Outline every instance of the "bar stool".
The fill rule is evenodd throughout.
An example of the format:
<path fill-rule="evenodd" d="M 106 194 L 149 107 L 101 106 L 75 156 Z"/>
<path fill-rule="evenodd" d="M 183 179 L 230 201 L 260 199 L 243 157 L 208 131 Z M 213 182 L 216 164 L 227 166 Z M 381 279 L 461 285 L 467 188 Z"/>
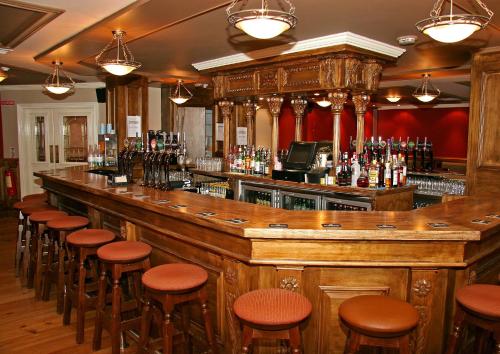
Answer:
<path fill-rule="evenodd" d="M 23 230 L 22 239 L 24 239 L 24 247 L 23 252 L 22 263 L 20 269 L 20 276 L 22 285 L 26 286 L 29 288 L 33 288 L 33 269 L 30 268 L 30 264 L 32 245 L 31 239 L 32 233 L 32 226 L 30 222 L 30 215 L 36 212 L 47 211 L 54 211 L 58 209 L 45 203 L 41 203 L 35 202 L 31 204 L 28 201 L 28 206 L 21 208 L 21 212 L 23 219 Z"/>
<path fill-rule="evenodd" d="M 42 292 L 42 283 L 43 275 L 47 268 L 47 263 L 43 264 L 44 247 L 48 247 L 48 240 L 44 243 L 44 237 L 46 234 L 46 223 L 52 220 L 67 216 L 66 212 L 53 210 L 55 211 L 45 211 L 33 212 L 30 216 L 30 222 L 32 226 L 32 250 L 30 253 L 30 269 L 33 269 L 33 277 L 35 293 L 35 300 L 40 300 Z"/>
<path fill-rule="evenodd" d="M 48 201 L 48 194 L 47 192 L 44 192 L 40 193 L 23 196 L 22 201 L 30 201 L 35 200 Z"/>
<path fill-rule="evenodd" d="M 68 233 L 87 227 L 89 223 L 89 218 L 78 216 L 66 216 L 53 220 L 49 221 L 46 225 L 48 229 L 49 241 L 48 257 L 47 262 L 48 267 L 45 273 L 45 277 L 43 285 L 42 299 L 46 301 L 49 299 L 52 274 L 56 273 L 56 280 L 57 288 L 56 292 L 57 300 L 57 313 L 62 314 L 63 312 L 64 291 L 65 261 L 65 240 Z M 52 271 L 52 268 L 54 261 L 56 247 L 57 245 L 57 254 L 58 258 L 57 263 L 57 270 Z"/>
<path fill-rule="evenodd" d="M 21 212 L 21 209 L 31 205 L 48 205 L 42 201 L 38 201 L 23 201 L 14 203 L 13 207 L 18 213 L 18 235 L 16 243 L 16 250 L 14 259 L 15 263 L 14 265 L 16 273 L 16 277 L 19 277 L 20 274 L 21 258 L 23 254 L 25 245 L 25 225 L 27 228 L 27 220 L 24 220 L 24 216 Z"/>
<path fill-rule="evenodd" d="M 409 335 L 413 329 L 417 326 L 419 318 L 416 309 L 412 306 L 404 301 L 386 296 L 372 295 L 364 295 L 351 298 L 343 302 L 339 308 L 339 317 L 349 330 L 347 338 L 345 353 L 350 354 L 356 353 L 362 345 L 376 346 L 386 348 L 399 348 L 400 353 L 405 354 L 410 354 L 409 339 Z"/>
<path fill-rule="evenodd" d="M 461 343 L 463 329 L 466 324 L 470 324 L 492 333 L 495 341 L 495 353 L 500 354 L 500 286 L 484 284 L 474 284 L 457 290 L 456 295 L 456 303 L 457 303 L 453 329 L 448 342 L 447 354 L 454 354 Z M 481 339 L 476 341 L 478 345 L 475 352 L 480 354 L 483 344 Z"/>
<path fill-rule="evenodd" d="M 144 304 L 142 315 L 138 353 L 151 352 L 153 343 L 150 343 L 150 331 L 152 315 L 151 306 L 153 301 L 163 313 L 163 354 L 173 354 L 173 344 L 174 328 L 172 320 L 175 305 L 184 305 L 182 315 L 184 342 L 187 349 L 186 353 L 191 353 L 191 343 L 189 335 L 190 324 L 189 313 L 189 308 L 185 306 L 188 301 L 197 301 L 201 308 L 203 316 L 207 341 L 213 354 L 217 353 L 210 317 L 207 304 L 208 300 L 206 289 L 206 283 L 208 279 L 208 273 L 199 266 L 188 264 L 180 263 L 176 264 L 166 264 L 155 267 L 144 273 L 142 277 L 142 283 L 145 287 Z"/>
<path fill-rule="evenodd" d="M 242 353 L 248 353 L 253 339 L 261 338 L 272 339 L 284 339 L 289 341 L 291 349 L 294 354 L 302 352 L 299 324 L 303 321 L 310 315 L 312 308 L 310 301 L 305 297 L 297 293 L 287 290 L 270 288 L 272 289 L 261 289 L 249 292 L 237 298 L 233 305 L 235 314 L 241 321 L 243 325 Z"/>
<path fill-rule="evenodd" d="M 122 332 L 130 329 L 139 327 L 140 319 L 140 315 L 133 318 L 127 319 L 122 319 L 122 312 L 136 310 L 141 310 L 140 279 L 138 275 L 146 271 L 150 268 L 150 262 L 149 257 L 153 248 L 147 244 L 139 241 L 118 241 L 102 246 L 96 251 L 100 262 L 100 276 L 98 282 L 98 291 L 93 342 L 93 351 L 100 350 L 101 344 L 103 326 L 106 324 L 111 335 L 112 353 L 116 354 L 120 353 L 120 340 Z M 135 298 L 130 301 L 124 301 L 120 284 L 121 275 L 129 275 L 134 274 L 134 286 Z M 112 285 L 111 308 L 110 314 L 112 319 L 108 322 L 105 322 L 107 282 L 107 273 L 110 272 Z"/>
<path fill-rule="evenodd" d="M 113 241 L 115 237 L 114 233 L 108 230 L 100 229 L 86 229 L 73 232 L 67 236 L 66 241 L 69 254 L 68 273 L 66 280 L 66 291 L 64 295 L 64 306 L 63 325 L 70 325 L 71 309 L 73 306 L 77 308 L 76 333 L 76 343 L 81 344 L 84 340 L 84 328 L 85 312 L 95 307 L 96 297 L 91 297 L 88 292 L 97 291 L 97 281 L 90 283 L 86 283 L 87 275 L 87 270 L 86 263 L 89 264 L 90 271 L 94 270 L 96 275 L 98 273 L 97 264 L 97 248 Z"/>

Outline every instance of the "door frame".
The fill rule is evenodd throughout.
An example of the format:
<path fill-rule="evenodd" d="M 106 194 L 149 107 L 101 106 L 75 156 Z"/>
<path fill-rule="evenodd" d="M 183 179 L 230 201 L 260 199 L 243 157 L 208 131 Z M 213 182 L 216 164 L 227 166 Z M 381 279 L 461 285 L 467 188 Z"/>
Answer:
<path fill-rule="evenodd" d="M 99 114 L 99 106 L 97 102 L 76 102 L 74 103 L 39 103 L 17 104 L 17 127 L 20 175 L 21 198 L 23 197 L 29 189 L 28 183 L 30 182 L 30 178 L 25 177 L 26 173 L 30 173 L 31 169 L 29 157 L 29 145 L 31 142 L 31 138 L 25 139 L 27 136 L 31 137 L 31 133 L 27 131 L 26 120 L 26 110 L 37 110 L 35 109 L 45 110 L 58 111 L 68 109 L 75 109 L 88 110 L 92 116 L 89 121 L 88 132 L 89 132 L 88 137 L 89 137 L 88 144 L 97 144 L 97 137 Z"/>

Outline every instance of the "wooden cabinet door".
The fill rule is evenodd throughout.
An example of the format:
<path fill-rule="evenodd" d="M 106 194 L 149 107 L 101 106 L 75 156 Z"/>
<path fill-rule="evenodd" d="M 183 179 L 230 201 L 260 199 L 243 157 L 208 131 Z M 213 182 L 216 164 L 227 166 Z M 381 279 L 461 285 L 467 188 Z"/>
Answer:
<path fill-rule="evenodd" d="M 467 172 L 467 182 L 468 194 L 481 195 L 487 195 L 500 192 L 500 183 L 498 179 L 500 175 L 500 59 L 500 52 L 477 54 L 474 58 L 471 75 L 471 91 Z"/>

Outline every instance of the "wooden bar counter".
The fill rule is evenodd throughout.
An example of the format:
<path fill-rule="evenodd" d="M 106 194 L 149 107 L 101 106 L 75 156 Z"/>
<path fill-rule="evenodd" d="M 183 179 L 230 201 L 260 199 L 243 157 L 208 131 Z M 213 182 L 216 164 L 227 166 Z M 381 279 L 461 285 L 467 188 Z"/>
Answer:
<path fill-rule="evenodd" d="M 223 353 L 238 353 L 240 340 L 239 325 L 232 311 L 232 304 L 239 295 L 256 288 L 279 287 L 302 293 L 313 302 L 313 314 L 302 327 L 305 353 L 342 353 L 345 337 L 337 316 L 338 305 L 347 298 L 362 294 L 384 294 L 408 301 L 418 310 L 421 320 L 411 343 L 414 353 L 430 354 L 443 352 L 453 313 L 455 288 L 474 282 L 495 282 L 500 269 L 500 205 L 494 196 L 484 199 L 466 198 L 418 210 L 391 212 L 289 211 L 234 201 L 213 198 L 181 191 L 163 192 L 138 186 L 112 188 L 107 186 L 105 177 L 88 173 L 81 167 L 35 173 L 43 180 L 43 187 L 51 193 L 52 202 L 69 211 L 88 215 L 94 227 L 102 227 L 118 231 L 126 238 L 141 240 L 153 246 L 152 263 L 191 262 L 204 267 L 209 273 L 210 306 L 218 342 Z M 193 306 L 192 332 L 195 338 L 196 353 L 206 351 L 200 317 Z M 261 342 L 254 353 L 276 353 L 279 349 L 275 342 Z M 269 224 L 287 224 L 289 228 L 270 228 Z M 232 219 L 244 219 L 243 223 L 236 225 Z M 476 224 L 472 220 L 481 220 L 485 224 Z M 214 212 L 211 217 L 202 212 Z"/>

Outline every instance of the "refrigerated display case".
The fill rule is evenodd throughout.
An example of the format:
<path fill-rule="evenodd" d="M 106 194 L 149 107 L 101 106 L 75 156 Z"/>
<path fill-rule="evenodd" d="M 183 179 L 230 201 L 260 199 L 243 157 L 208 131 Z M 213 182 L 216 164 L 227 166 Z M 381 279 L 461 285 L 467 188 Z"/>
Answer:
<path fill-rule="evenodd" d="M 372 211 L 372 205 L 369 199 L 360 197 L 343 196 L 339 196 L 323 197 L 321 210 L 332 210 L 355 211 Z"/>
<path fill-rule="evenodd" d="M 317 195 L 302 193 L 293 192 L 284 190 L 279 190 L 279 207 L 288 210 L 319 210 L 321 206 L 321 196 Z"/>
<path fill-rule="evenodd" d="M 255 204 L 270 206 L 275 208 L 279 207 L 278 191 L 264 186 L 248 183 L 241 183 L 240 192 L 240 196 L 239 200 Z"/>

